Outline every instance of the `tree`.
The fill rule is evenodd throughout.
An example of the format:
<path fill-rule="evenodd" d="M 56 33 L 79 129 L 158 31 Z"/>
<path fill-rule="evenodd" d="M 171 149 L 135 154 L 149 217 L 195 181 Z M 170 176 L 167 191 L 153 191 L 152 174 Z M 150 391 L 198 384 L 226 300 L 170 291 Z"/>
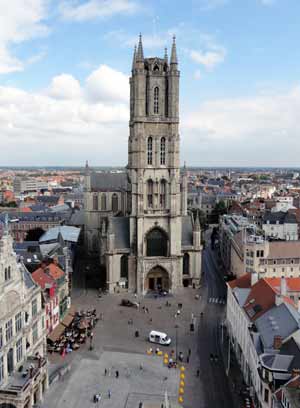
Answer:
<path fill-rule="evenodd" d="M 226 214 L 228 211 L 227 207 L 224 201 L 222 200 L 220 200 L 215 206 L 212 212 L 211 217 L 211 223 L 215 224 L 219 222 L 219 217 L 222 215 Z"/>
<path fill-rule="evenodd" d="M 26 235 L 26 237 L 25 241 L 39 241 L 40 237 L 46 232 L 41 228 L 37 227 L 37 228 L 29 230 Z"/>

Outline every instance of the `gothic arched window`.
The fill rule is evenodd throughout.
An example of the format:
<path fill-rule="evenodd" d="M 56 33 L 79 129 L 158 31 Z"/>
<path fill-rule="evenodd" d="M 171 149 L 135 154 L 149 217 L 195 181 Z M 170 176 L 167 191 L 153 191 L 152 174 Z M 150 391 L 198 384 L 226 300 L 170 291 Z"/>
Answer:
<path fill-rule="evenodd" d="M 159 113 L 159 89 L 160 88 L 156 87 L 154 89 L 154 113 L 157 114 Z"/>
<path fill-rule="evenodd" d="M 147 256 L 163 256 L 163 257 L 167 256 L 168 248 L 168 238 L 165 232 L 158 228 L 153 228 L 148 234 L 146 239 L 147 241 Z"/>
<path fill-rule="evenodd" d="M 147 147 L 147 161 L 148 165 L 152 165 L 153 151 L 153 142 L 152 137 L 150 137 L 148 138 Z"/>
<path fill-rule="evenodd" d="M 104 211 L 105 211 L 107 206 L 106 205 L 106 196 L 107 195 L 103 194 L 101 196 L 101 210 Z"/>
<path fill-rule="evenodd" d="M 166 163 L 166 141 L 165 137 L 162 137 L 160 143 L 160 163 L 161 165 L 165 165 Z"/>
<path fill-rule="evenodd" d="M 190 267 L 189 269 L 190 257 L 188 253 L 185 253 L 183 259 L 183 274 L 188 275 L 189 275 Z"/>
<path fill-rule="evenodd" d="M 160 185 L 160 206 L 163 208 L 167 207 L 166 206 L 166 180 L 162 179 Z"/>
<path fill-rule="evenodd" d="M 151 208 L 153 207 L 153 182 L 150 178 L 147 183 L 147 199 L 148 207 Z"/>
<path fill-rule="evenodd" d="M 98 195 L 94 194 L 96 195 L 93 195 L 93 210 L 97 211 L 98 209 Z"/>
<path fill-rule="evenodd" d="M 112 210 L 114 213 L 118 212 L 118 196 L 115 192 L 112 196 Z"/>

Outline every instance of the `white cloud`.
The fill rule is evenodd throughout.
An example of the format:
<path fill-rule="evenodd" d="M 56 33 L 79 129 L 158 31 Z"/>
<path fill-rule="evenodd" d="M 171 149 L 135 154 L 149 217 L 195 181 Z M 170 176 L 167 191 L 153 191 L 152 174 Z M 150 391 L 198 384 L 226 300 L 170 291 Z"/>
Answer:
<path fill-rule="evenodd" d="M 95 101 L 109 101 L 111 102 L 118 101 L 129 102 L 129 86 L 128 77 L 121 72 L 113 69 L 106 65 L 101 65 L 97 70 L 93 71 L 91 75 L 87 78 L 86 83 L 86 90 L 88 97 Z"/>
<path fill-rule="evenodd" d="M 285 93 L 255 96 L 251 98 L 227 99 L 211 101 L 204 103 L 194 112 L 185 116 L 182 124 L 182 128 L 186 135 L 186 145 L 185 149 L 193 159 L 198 158 L 198 165 L 202 163 L 205 156 L 205 164 L 224 165 L 238 165 L 242 164 L 249 165 L 295 165 L 299 162 L 297 158 L 300 147 L 300 142 L 298 136 L 300 132 L 300 124 L 298 119 L 300 107 L 300 85 Z M 209 156 L 212 163 L 207 162 Z"/>
<path fill-rule="evenodd" d="M 11 53 L 10 45 L 18 44 L 36 37 L 42 36 L 48 34 L 48 29 L 44 23 L 44 21 L 47 15 L 47 0 L 30 0 L 26 1 L 18 0 L 12 0 L 5 2 L 2 0 L 0 3 L 1 10 L 0 17 L 0 74 L 10 73 L 11 72 L 24 70 L 24 63 Z M 31 57 L 29 63 L 33 62 Z"/>
<path fill-rule="evenodd" d="M 75 79 L 72 75 L 66 74 L 61 74 L 61 75 L 54 77 L 51 82 L 50 86 L 47 91 L 48 95 L 54 98 L 61 99 L 78 99 L 81 95 L 81 89 L 79 81 Z"/>
<path fill-rule="evenodd" d="M 135 13 L 138 9 L 138 5 L 135 1 L 131 0 L 89 0 L 82 3 L 75 1 L 65 0 L 60 6 L 60 11 L 61 15 L 64 19 L 69 20 L 80 22 L 96 19 L 102 19 L 111 17 L 115 15 L 124 14 L 130 14 Z"/>
<path fill-rule="evenodd" d="M 124 90 L 128 85 L 128 77 L 121 73 L 103 64 L 86 79 L 82 86 L 75 77 L 67 74 L 62 74 L 53 78 L 48 88 L 39 92 L 26 92 L 17 88 L 0 86 L 0 134 L 1 150 L 6 152 L 2 157 L 1 165 L 26 164 L 36 165 L 55 164 L 82 164 L 86 157 L 97 163 L 121 163 L 125 164 L 127 143 L 129 111 L 128 106 L 128 93 L 126 98 Z M 119 89 L 123 90 L 118 94 Z M 93 90 L 93 86 L 98 89 Z"/>
<path fill-rule="evenodd" d="M 214 49 L 209 50 L 205 51 L 189 50 L 189 54 L 192 60 L 198 64 L 203 65 L 206 69 L 210 70 L 212 69 L 217 65 L 223 62 L 225 58 L 226 54 L 226 50 L 222 47 L 214 47 Z"/>

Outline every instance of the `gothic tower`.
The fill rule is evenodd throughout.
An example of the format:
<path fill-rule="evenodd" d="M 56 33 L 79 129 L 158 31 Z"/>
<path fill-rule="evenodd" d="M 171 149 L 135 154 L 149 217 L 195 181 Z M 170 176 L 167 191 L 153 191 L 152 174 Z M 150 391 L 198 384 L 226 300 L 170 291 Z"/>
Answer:
<path fill-rule="evenodd" d="M 175 37 L 173 39 L 170 62 L 166 50 L 163 58 L 144 58 L 142 39 L 140 35 L 138 47 L 134 52 L 130 82 L 130 113 L 128 151 L 128 174 L 131 186 L 130 243 L 132 251 L 129 267 L 131 274 L 129 281 L 136 287 L 138 292 L 165 287 L 169 289 L 180 286 L 182 279 L 181 273 L 182 257 L 181 245 L 182 223 L 182 217 L 186 211 L 186 205 L 182 205 L 180 184 L 179 133 L 179 74 Z"/>

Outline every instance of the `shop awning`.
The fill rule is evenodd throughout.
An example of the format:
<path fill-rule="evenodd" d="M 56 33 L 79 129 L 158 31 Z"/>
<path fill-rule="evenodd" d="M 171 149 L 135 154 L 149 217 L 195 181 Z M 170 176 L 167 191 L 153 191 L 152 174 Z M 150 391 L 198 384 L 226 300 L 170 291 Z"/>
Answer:
<path fill-rule="evenodd" d="M 53 342 L 54 342 L 59 339 L 60 336 L 62 335 L 66 328 L 62 323 L 59 323 L 52 332 L 48 335 L 47 339 Z"/>
<path fill-rule="evenodd" d="M 74 318 L 74 316 L 69 313 L 68 313 L 61 322 L 65 327 L 69 327 L 72 322 Z"/>

